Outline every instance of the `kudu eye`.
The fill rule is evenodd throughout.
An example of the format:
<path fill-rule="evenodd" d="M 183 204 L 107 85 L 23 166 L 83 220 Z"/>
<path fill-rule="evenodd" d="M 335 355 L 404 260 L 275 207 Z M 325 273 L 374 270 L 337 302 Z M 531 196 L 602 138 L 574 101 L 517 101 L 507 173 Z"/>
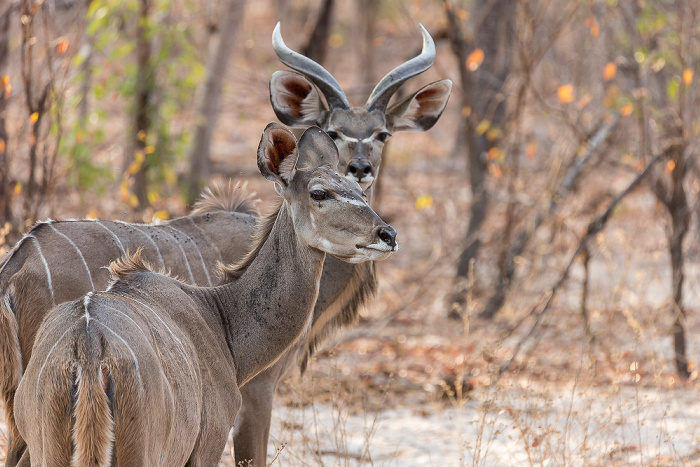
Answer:
<path fill-rule="evenodd" d="M 313 200 L 320 201 L 327 199 L 328 196 L 325 190 L 315 189 L 310 192 L 310 195 Z"/>
<path fill-rule="evenodd" d="M 376 139 L 383 143 L 387 141 L 387 140 L 391 135 L 391 134 L 385 131 L 381 131 L 376 137 Z"/>
<path fill-rule="evenodd" d="M 330 131 L 327 131 L 327 134 L 334 140 L 338 139 L 339 136 L 337 132 L 332 130 L 328 130 Z"/>

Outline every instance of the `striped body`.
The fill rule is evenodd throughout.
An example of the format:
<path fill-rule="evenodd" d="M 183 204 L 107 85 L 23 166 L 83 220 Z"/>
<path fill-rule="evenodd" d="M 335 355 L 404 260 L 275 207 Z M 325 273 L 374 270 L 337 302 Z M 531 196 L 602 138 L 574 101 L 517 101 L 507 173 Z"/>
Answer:
<path fill-rule="evenodd" d="M 257 219 L 247 200 L 238 205 L 233 204 L 231 208 L 239 211 L 214 210 L 201 212 L 160 224 L 132 224 L 119 221 L 95 220 L 51 221 L 40 222 L 18 242 L 0 266 L 0 388 L 5 408 L 9 434 L 7 466 L 15 466 L 26 446 L 17 432 L 13 417 L 14 395 L 25 367 L 30 360 L 37 331 L 46 313 L 56 305 L 75 299 L 89 292 L 104 290 L 108 286 L 109 276 L 108 265 L 129 251 L 133 253 L 141 247 L 144 259 L 158 269 L 164 270 L 190 284 L 204 286 L 216 285 L 219 281 L 216 268 L 218 263 L 235 263 L 249 250 Z"/>

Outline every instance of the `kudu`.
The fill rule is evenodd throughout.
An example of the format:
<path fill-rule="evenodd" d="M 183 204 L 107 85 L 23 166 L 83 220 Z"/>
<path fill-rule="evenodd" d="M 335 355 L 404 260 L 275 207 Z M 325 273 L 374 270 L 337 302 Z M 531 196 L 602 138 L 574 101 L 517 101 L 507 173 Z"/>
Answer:
<path fill-rule="evenodd" d="M 393 69 L 377 84 L 363 107 L 352 107 L 346 95 L 335 78 L 319 64 L 287 47 L 283 41 L 279 22 L 274 29 L 272 40 L 274 49 L 281 62 L 300 73 L 279 70 L 273 74 L 270 83 L 270 97 L 273 108 L 280 121 L 288 125 L 300 127 L 318 125 L 334 139 L 340 154 L 339 172 L 359 182 L 371 201 L 373 183 L 378 175 L 385 142 L 392 133 L 409 130 L 422 131 L 430 129 L 441 116 L 451 92 L 452 82 L 446 79 L 429 84 L 393 105 L 388 105 L 392 96 L 407 80 L 427 70 L 434 63 L 435 47 L 430 34 L 420 25 L 424 44 L 419 55 Z M 343 263 L 330 256 L 324 266 L 319 296 L 314 312 L 312 329 L 307 338 L 300 341 L 273 366 L 252 379 L 242 390 L 243 405 L 235 426 L 234 439 L 236 462 L 260 467 L 265 465 L 273 398 L 280 380 L 299 360 L 303 370 L 314 349 L 332 330 L 355 321 L 359 308 L 376 292 L 377 282 L 374 265 L 370 262 L 354 265 Z M 321 93 L 328 105 L 324 104 Z"/>
<path fill-rule="evenodd" d="M 0 267 L 0 391 L 4 402 L 8 429 L 7 467 L 15 467 L 27 446 L 17 432 L 13 416 L 13 398 L 24 368 L 30 362 L 37 329 L 47 312 L 57 304 L 78 298 L 88 292 L 102 290 L 108 285 L 109 273 L 106 267 L 129 250 L 142 249 L 142 257 L 147 261 L 190 283 L 204 286 L 218 284 L 215 262 L 232 263 L 241 259 L 249 249 L 257 217 L 254 198 L 241 187 L 229 184 L 207 189 L 192 215 L 159 224 L 136 224 L 101 220 L 49 221 L 39 223 L 15 245 Z"/>
<path fill-rule="evenodd" d="M 148 270 L 138 254 L 110 266 L 114 280 L 105 292 L 88 293 L 83 298 L 57 306 L 47 315 L 37 334 L 34 352 L 16 393 L 15 410 L 18 429 L 26 441 L 33 466 L 216 466 L 241 403 L 240 386 L 279 358 L 309 326 L 326 253 L 350 262 L 384 259 L 396 250 L 395 231 L 377 216 L 363 198 L 360 185 L 336 173 L 338 152 L 330 137 L 318 128 L 308 129 L 297 143 L 291 131 L 276 123 L 265 128 L 258 150 L 258 166 L 262 175 L 273 182 L 282 199 L 276 212 L 261 222 L 252 250 L 240 264 L 225 269 L 228 279 L 218 287 L 197 287 Z"/>

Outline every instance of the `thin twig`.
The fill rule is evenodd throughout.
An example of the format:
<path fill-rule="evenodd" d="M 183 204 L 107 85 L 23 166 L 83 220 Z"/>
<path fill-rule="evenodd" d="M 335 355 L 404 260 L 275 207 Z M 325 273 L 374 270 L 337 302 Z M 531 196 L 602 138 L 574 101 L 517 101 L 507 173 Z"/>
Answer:
<path fill-rule="evenodd" d="M 499 375 L 506 371 L 518 355 L 523 344 L 534 334 L 546 312 L 550 309 L 551 304 L 558 291 L 567 279 L 571 268 L 575 260 L 579 255 L 587 246 L 589 240 L 596 235 L 604 228 L 612 213 L 619 203 L 645 179 L 652 170 L 653 166 L 665 156 L 665 152 L 655 156 L 628 186 L 611 201 L 605 211 L 598 216 L 589 223 L 586 233 L 579 244 L 559 278 L 550 290 L 545 293 L 544 304 L 538 312 L 536 306 L 525 316 L 518 321 L 513 328 L 508 331 L 506 335 L 512 334 L 514 330 L 521 326 L 524 321 L 534 315 L 535 321 L 530 329 L 517 344 L 510 359 L 506 363 L 502 365 L 499 371 Z"/>

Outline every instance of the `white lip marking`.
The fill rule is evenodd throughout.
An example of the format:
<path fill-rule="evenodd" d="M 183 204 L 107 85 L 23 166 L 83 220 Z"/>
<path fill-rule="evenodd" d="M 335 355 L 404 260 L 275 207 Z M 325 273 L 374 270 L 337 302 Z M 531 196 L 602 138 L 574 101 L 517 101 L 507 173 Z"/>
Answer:
<path fill-rule="evenodd" d="M 387 252 L 398 251 L 399 247 L 397 242 L 393 247 L 389 245 L 384 242 L 377 242 L 377 243 L 369 245 L 368 245 L 364 248 Z"/>

